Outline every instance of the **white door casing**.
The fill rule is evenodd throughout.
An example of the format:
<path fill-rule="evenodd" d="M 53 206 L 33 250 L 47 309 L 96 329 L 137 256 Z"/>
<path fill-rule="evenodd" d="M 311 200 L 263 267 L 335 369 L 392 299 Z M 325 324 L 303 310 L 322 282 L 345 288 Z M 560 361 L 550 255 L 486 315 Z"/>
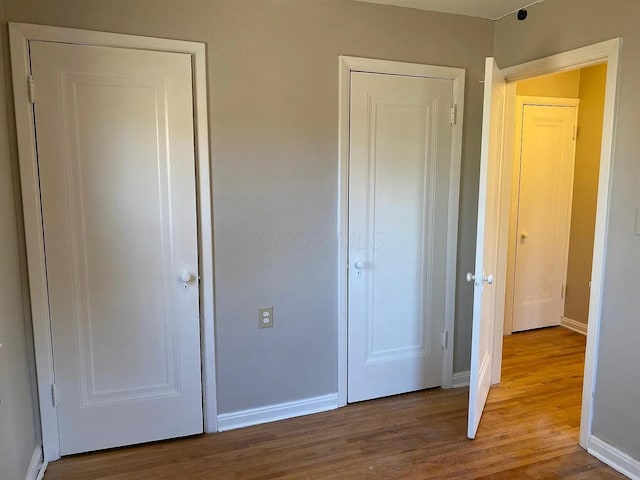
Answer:
<path fill-rule="evenodd" d="M 191 58 L 184 54 L 43 42 L 31 42 L 32 76 L 38 79 L 39 97 L 34 107 L 40 179 L 61 454 L 69 454 L 193 434 L 202 432 L 196 193 Z"/>
<path fill-rule="evenodd" d="M 350 167 L 349 196 L 349 378 L 348 399 L 352 402 L 438 386 L 442 384 L 442 356 L 441 333 L 444 329 L 446 272 L 446 257 L 438 253 L 446 251 L 451 129 L 449 109 L 452 103 L 453 83 L 449 80 L 354 72 L 351 78 Z"/>
<path fill-rule="evenodd" d="M 502 164 L 501 160 L 503 139 L 506 84 L 503 76 L 493 58 L 487 58 L 485 72 L 481 158 L 479 183 L 477 236 L 475 273 L 468 273 L 467 278 L 474 286 L 474 305 L 473 309 L 468 428 L 467 436 L 471 439 L 475 438 L 492 381 L 492 371 L 495 313 L 497 300 L 495 281 L 503 279 L 502 272 L 498 272 L 498 257 L 500 220 L 500 207 L 502 183 Z"/>
<path fill-rule="evenodd" d="M 559 325 L 564 311 L 564 289 L 567 268 L 577 123 L 578 100 L 566 99 L 543 99 L 518 97 L 518 113 L 516 127 L 516 157 L 519 161 L 516 168 L 519 174 L 515 239 L 515 253 L 513 285 L 513 332 Z"/>

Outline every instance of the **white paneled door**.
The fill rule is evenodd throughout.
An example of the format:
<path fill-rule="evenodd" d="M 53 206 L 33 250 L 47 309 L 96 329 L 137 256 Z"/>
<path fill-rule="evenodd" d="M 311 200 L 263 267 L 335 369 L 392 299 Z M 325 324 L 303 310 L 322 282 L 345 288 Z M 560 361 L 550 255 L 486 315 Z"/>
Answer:
<path fill-rule="evenodd" d="M 472 340 L 468 424 L 468 438 L 475 438 L 491 384 L 495 313 L 497 300 L 495 281 L 497 270 L 499 239 L 501 184 L 502 184 L 501 157 L 503 138 L 506 85 L 504 78 L 493 58 L 488 58 L 486 62 L 484 93 L 481 157 L 479 185 L 477 236 L 475 272 L 470 272 L 466 279 L 474 284 L 474 299 L 472 329 Z"/>
<path fill-rule="evenodd" d="M 575 151 L 575 136 L 577 121 L 577 106 L 557 106 L 526 103 L 522 107 L 522 131 L 520 137 L 520 173 L 514 284 L 513 331 L 520 331 L 543 327 L 560 325 L 564 310 L 564 286 L 566 278 Z"/>
<path fill-rule="evenodd" d="M 33 41 L 30 45 L 32 70 L 35 83 L 35 117 L 55 374 L 54 397 L 58 410 L 60 444 L 63 455 L 199 433 L 203 431 L 200 362 L 198 264 L 191 56 L 181 54 Z"/>
<path fill-rule="evenodd" d="M 349 190 L 348 358 L 348 401 L 353 402 L 408 392 L 442 385 L 442 334 L 444 327 L 446 256 L 451 140 L 450 115 L 454 83 L 449 80 L 354 72 L 351 77 Z"/>

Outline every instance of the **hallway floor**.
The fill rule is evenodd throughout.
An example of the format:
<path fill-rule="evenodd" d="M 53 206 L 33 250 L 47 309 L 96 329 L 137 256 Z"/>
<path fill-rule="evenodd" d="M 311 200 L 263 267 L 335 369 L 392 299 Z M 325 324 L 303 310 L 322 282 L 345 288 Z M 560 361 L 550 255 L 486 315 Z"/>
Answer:
<path fill-rule="evenodd" d="M 214 480 L 257 479 L 446 479 L 620 479 L 625 478 L 582 450 L 578 445 L 582 377 L 586 337 L 559 327 L 505 336 L 503 382 L 492 389 L 476 441 L 470 441 L 465 438 L 468 389 L 431 390 L 355 404 L 329 412 L 232 431 L 66 458 L 49 466 L 45 480 L 85 480 L 209 479 Z"/>

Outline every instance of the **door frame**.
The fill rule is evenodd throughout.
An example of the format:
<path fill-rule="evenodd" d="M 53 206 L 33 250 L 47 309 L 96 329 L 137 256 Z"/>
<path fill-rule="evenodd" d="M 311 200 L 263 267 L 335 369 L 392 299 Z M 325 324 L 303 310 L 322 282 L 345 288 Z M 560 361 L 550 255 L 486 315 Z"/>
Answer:
<path fill-rule="evenodd" d="M 616 130 L 619 75 L 622 38 L 616 38 L 510 67 L 503 70 L 507 83 L 507 99 L 505 125 L 513 125 L 515 120 L 516 82 L 534 77 L 579 69 L 607 62 L 607 74 L 597 206 L 595 236 L 588 324 L 580 429 L 580 445 L 587 450 L 591 450 L 592 440 L 593 398 L 595 391 L 599 341 L 602 316 L 602 305 L 611 193 L 611 175 L 614 153 L 614 141 Z M 504 301 L 497 304 L 494 337 L 494 359 L 492 383 L 500 383 L 502 361 Z M 511 181 L 514 149 L 514 131 L 505 137 L 501 160 L 506 173 L 504 181 Z M 500 227 L 501 232 L 498 263 L 501 272 L 506 272 L 506 266 L 509 219 L 508 214 Z M 510 194 L 502 197 L 501 207 L 503 212 L 510 212 Z M 499 291 L 498 298 L 504 299 L 504 291 Z M 503 290 L 505 282 L 498 282 Z"/>
<path fill-rule="evenodd" d="M 29 94 L 30 57 L 29 41 L 43 41 L 188 54 L 192 57 L 194 125 L 194 142 L 196 158 L 198 249 L 199 256 L 201 344 L 204 432 L 217 432 L 216 378 L 215 373 L 213 251 L 212 200 L 211 190 L 208 127 L 206 64 L 206 46 L 202 43 L 18 23 L 9 23 L 9 32 L 17 139 L 20 171 L 31 310 L 44 459 L 51 462 L 60 458 L 59 433 L 57 411 L 52 402 L 52 386 L 54 382 L 53 356 L 44 246 L 33 107 Z"/>
<path fill-rule="evenodd" d="M 513 170 L 510 203 L 510 212 L 507 269 L 507 276 L 505 290 L 504 334 L 513 334 L 513 317 L 516 267 L 517 239 L 517 231 L 519 212 L 518 208 L 521 183 L 522 179 Z M 511 134 L 515 137 L 512 161 L 514 162 L 512 168 L 516 168 L 522 162 L 517 159 L 522 147 L 522 133 L 523 129 L 522 114 L 526 105 L 541 106 L 576 108 L 576 126 L 578 121 L 577 116 L 580 99 L 516 95 L 515 104 L 515 129 Z M 564 262 L 563 269 L 565 286 L 566 281 L 569 247 L 569 240 L 563 255 Z M 571 175 L 571 198 L 573 198 L 573 186 L 575 170 L 575 146 L 574 148 Z M 572 203 L 570 202 L 568 211 L 567 240 L 570 236 L 570 225 L 572 210 Z M 505 137 L 510 136 L 506 132 Z"/>
<path fill-rule="evenodd" d="M 347 405 L 348 376 L 347 362 L 348 348 L 347 344 L 348 326 L 348 236 L 349 232 L 348 209 L 350 113 L 351 72 L 359 72 L 408 76 L 412 77 L 445 79 L 453 81 L 453 103 L 456 109 L 451 142 L 448 211 L 446 266 L 446 285 L 444 331 L 448 332 L 446 341 L 447 345 L 443 352 L 442 388 L 451 388 L 453 379 L 453 364 L 454 338 L 458 226 L 463 129 L 465 80 L 465 69 L 347 56 L 339 56 L 339 152 L 337 227 L 338 255 L 338 313 L 338 407 Z"/>

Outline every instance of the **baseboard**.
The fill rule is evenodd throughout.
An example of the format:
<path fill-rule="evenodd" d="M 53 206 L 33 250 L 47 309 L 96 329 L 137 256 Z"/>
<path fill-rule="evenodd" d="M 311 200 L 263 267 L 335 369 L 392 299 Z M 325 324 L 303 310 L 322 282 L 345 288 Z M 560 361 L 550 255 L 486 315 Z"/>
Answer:
<path fill-rule="evenodd" d="M 587 324 L 565 317 L 562 317 L 561 322 L 561 326 L 562 326 L 580 334 L 587 335 Z"/>
<path fill-rule="evenodd" d="M 25 478 L 25 480 L 42 480 L 47 466 L 48 462 L 44 461 L 42 447 L 38 445 L 34 450 Z"/>
<path fill-rule="evenodd" d="M 633 480 L 640 480 L 640 461 L 633 458 L 591 434 L 588 444 L 588 452 L 603 462 L 619 472 Z"/>
<path fill-rule="evenodd" d="M 46 461 L 44 461 L 41 466 L 37 476 L 36 479 L 37 480 L 43 480 L 48 464 L 48 462 Z"/>
<path fill-rule="evenodd" d="M 458 372 L 453 374 L 452 383 L 452 388 L 458 388 L 465 387 L 469 386 L 470 382 L 470 371 L 464 371 L 462 372 Z"/>
<path fill-rule="evenodd" d="M 290 402 L 252 409 L 218 415 L 218 431 L 224 431 L 281 420 L 331 410 L 338 408 L 338 394 L 330 394 L 321 396 Z"/>

